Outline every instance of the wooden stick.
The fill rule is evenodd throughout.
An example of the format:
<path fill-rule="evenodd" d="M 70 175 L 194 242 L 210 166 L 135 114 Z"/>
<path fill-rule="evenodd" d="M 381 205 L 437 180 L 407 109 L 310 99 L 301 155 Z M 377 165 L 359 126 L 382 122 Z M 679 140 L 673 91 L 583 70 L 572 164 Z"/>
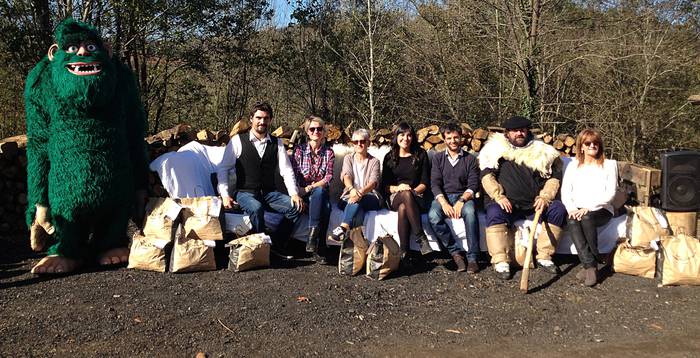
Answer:
<path fill-rule="evenodd" d="M 530 269 L 530 265 L 532 261 L 533 248 L 534 244 L 534 238 L 539 220 L 542 210 L 537 210 L 535 214 L 532 225 L 529 235 L 526 256 L 524 261 L 520 284 L 520 289 L 522 293 L 528 293 L 528 284 Z"/>

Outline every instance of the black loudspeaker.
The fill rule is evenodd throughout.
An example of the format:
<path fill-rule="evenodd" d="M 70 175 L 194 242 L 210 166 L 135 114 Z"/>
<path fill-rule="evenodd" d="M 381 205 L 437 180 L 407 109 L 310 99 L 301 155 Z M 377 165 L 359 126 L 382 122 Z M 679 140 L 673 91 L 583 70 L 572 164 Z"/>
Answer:
<path fill-rule="evenodd" d="M 661 155 L 662 176 L 661 199 L 661 205 L 664 210 L 686 212 L 696 211 L 700 210 L 700 151 L 695 151 L 686 150 L 682 151 L 668 152 Z"/>

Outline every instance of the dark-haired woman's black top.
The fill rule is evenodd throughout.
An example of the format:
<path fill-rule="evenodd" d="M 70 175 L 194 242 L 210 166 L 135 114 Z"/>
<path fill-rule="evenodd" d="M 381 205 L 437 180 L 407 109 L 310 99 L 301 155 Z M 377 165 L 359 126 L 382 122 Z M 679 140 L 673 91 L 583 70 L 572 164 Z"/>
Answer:
<path fill-rule="evenodd" d="M 419 149 L 415 154 L 409 157 L 400 157 L 397 164 L 392 158 L 392 152 L 387 153 L 384 157 L 382 171 L 381 187 L 385 194 L 385 198 L 390 198 L 389 186 L 403 184 L 407 184 L 414 188 L 420 184 L 426 185 L 426 190 L 424 194 L 428 192 L 430 187 L 430 162 L 427 154 L 425 150 Z M 418 203 L 421 208 L 425 208 L 425 203 Z"/>

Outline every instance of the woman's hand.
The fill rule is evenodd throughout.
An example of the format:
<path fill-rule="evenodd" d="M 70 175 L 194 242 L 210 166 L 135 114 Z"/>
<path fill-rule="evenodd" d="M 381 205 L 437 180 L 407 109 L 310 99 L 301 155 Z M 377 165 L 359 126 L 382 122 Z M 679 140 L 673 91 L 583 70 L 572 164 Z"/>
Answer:
<path fill-rule="evenodd" d="M 579 209 L 570 213 L 569 214 L 569 218 L 575 219 L 580 221 L 584 215 L 586 215 L 589 211 L 588 209 L 582 208 L 583 209 Z"/>
<path fill-rule="evenodd" d="M 406 184 L 400 184 L 396 186 L 395 192 L 407 191 L 411 191 L 412 189 L 410 185 Z"/>

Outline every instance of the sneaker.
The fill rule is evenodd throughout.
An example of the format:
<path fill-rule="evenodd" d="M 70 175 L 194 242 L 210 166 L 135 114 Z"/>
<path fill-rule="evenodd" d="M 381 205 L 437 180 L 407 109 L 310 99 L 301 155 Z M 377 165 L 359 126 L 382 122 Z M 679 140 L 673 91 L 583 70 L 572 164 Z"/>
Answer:
<path fill-rule="evenodd" d="M 340 242 L 344 240 L 346 235 L 346 230 L 343 226 L 339 226 L 335 228 L 334 228 L 332 232 L 329 236 L 329 239 Z"/>
<path fill-rule="evenodd" d="M 465 261 L 461 254 L 458 252 L 453 254 L 452 255 L 453 260 L 455 263 L 457 268 L 456 269 L 457 272 L 463 272 L 467 270 L 467 265 L 466 267 Z"/>
<path fill-rule="evenodd" d="M 539 266 L 547 272 L 551 274 L 555 275 L 559 274 L 559 269 L 551 260 L 539 259 L 537 261 Z"/>
<path fill-rule="evenodd" d="M 510 280 L 511 278 L 510 266 L 509 263 L 505 262 L 501 262 L 494 265 L 495 272 L 496 272 L 498 277 L 503 280 Z"/>
<path fill-rule="evenodd" d="M 469 261 L 467 265 L 467 267 L 466 272 L 469 274 L 476 274 L 479 270 L 479 266 L 477 262 L 475 261 Z"/>

